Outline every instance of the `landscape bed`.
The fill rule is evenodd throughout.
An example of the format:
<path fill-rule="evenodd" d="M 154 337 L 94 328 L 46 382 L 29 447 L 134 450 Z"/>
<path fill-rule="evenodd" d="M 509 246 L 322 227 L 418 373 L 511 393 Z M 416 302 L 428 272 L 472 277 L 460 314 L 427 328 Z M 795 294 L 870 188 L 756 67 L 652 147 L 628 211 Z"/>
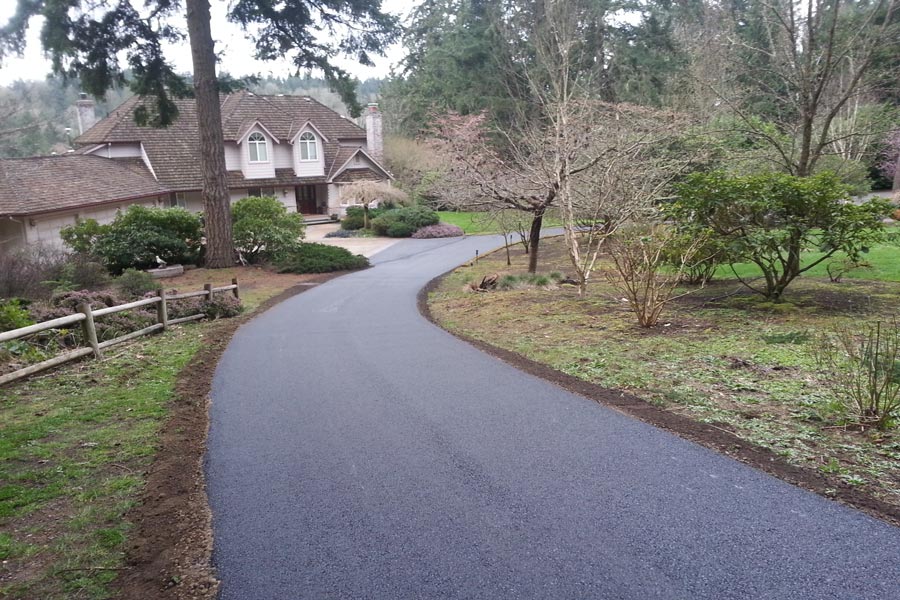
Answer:
<path fill-rule="evenodd" d="M 281 299 L 327 280 L 334 275 L 282 275 L 260 268 L 246 267 L 214 271 L 195 269 L 178 278 L 163 281 L 164 286 L 192 289 L 210 278 L 239 278 L 246 312 L 245 316 L 183 326 L 115 348 L 100 360 L 79 363 L 0 388 L 0 597 L 56 599 L 61 598 L 159 597 L 167 587 L 172 597 L 213 597 L 216 582 L 208 571 L 208 554 L 211 549 L 208 514 L 200 469 L 207 425 L 207 394 L 217 359 L 239 324 Z"/>
<path fill-rule="evenodd" d="M 896 426 L 885 431 L 860 426 L 842 403 L 828 374 L 817 366 L 814 349 L 818 335 L 835 327 L 863 328 L 867 324 L 895 317 L 900 300 L 900 285 L 890 264 L 875 260 L 868 274 L 884 281 L 847 279 L 841 283 L 813 277 L 799 279 L 788 291 L 784 305 L 765 303 L 720 269 L 720 279 L 672 303 L 656 328 L 639 328 L 633 314 L 601 273 L 596 274 L 585 298 L 579 297 L 575 286 L 552 284 L 541 287 L 513 283 L 508 289 L 478 293 L 469 288 L 487 275 L 524 274 L 528 257 L 514 247 L 512 267 L 507 267 L 505 252 L 494 253 L 448 274 L 430 288 L 427 310 L 440 325 L 514 362 L 522 356 L 524 368 L 559 381 L 577 379 L 607 390 L 622 390 L 645 400 L 649 409 L 626 407 L 627 411 L 704 443 L 710 433 L 723 439 L 709 445 L 726 452 L 731 441 L 742 440 L 766 452 L 748 461 L 823 494 L 852 503 L 893 522 L 900 522 L 900 432 Z M 570 268 L 561 237 L 543 240 L 538 272 L 564 274 Z M 785 477 L 788 469 L 769 468 L 762 463 L 772 459 L 803 471 Z M 873 256 L 891 256 L 891 250 L 875 251 Z M 615 399 L 615 392 L 600 395 Z"/>

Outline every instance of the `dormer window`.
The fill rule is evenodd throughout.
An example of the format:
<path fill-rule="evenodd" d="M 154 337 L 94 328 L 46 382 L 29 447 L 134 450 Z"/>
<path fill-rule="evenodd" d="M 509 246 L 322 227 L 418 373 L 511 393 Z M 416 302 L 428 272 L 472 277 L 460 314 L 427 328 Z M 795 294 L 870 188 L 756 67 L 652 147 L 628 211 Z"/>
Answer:
<path fill-rule="evenodd" d="M 317 151 L 317 144 L 315 136 L 310 132 L 305 132 L 299 137 L 300 161 L 314 161 L 318 160 Z"/>
<path fill-rule="evenodd" d="M 255 163 L 268 162 L 267 149 L 267 143 L 265 138 L 260 132 L 255 132 L 250 134 L 248 138 L 249 158 L 251 163 Z"/>

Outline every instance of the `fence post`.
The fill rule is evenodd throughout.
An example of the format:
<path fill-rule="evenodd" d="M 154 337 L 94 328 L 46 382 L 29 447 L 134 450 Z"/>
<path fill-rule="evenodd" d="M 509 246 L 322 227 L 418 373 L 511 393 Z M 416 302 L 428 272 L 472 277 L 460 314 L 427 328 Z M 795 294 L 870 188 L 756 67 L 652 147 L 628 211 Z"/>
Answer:
<path fill-rule="evenodd" d="M 157 305 L 157 322 L 162 325 L 165 331 L 168 327 L 168 323 L 167 302 L 165 289 L 160 288 L 157 293 L 160 299 Z"/>
<path fill-rule="evenodd" d="M 93 351 L 95 358 L 101 358 L 101 352 L 99 347 L 93 315 L 90 303 L 85 302 L 79 304 L 77 308 L 79 312 L 83 313 L 86 317 L 82 324 L 84 335 L 87 342 Z"/>
<path fill-rule="evenodd" d="M 208 283 L 204 285 L 204 289 L 207 293 L 207 302 L 211 302 L 213 299 L 213 288 L 212 284 Z"/>
<path fill-rule="evenodd" d="M 238 283 L 238 279 L 236 278 L 232 278 L 232 283 L 235 287 L 232 291 L 235 299 L 240 299 L 239 292 Z"/>

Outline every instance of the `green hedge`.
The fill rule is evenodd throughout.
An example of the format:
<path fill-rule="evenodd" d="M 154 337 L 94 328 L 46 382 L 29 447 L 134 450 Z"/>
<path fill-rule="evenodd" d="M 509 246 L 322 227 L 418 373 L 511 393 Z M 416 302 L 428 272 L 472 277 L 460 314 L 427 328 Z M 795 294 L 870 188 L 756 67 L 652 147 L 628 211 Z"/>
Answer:
<path fill-rule="evenodd" d="M 302 243 L 299 248 L 278 259 L 276 264 L 279 272 L 284 273 L 323 273 L 336 271 L 361 269 L 369 266 L 368 259 L 360 255 L 355 255 L 343 248 L 315 243 Z"/>

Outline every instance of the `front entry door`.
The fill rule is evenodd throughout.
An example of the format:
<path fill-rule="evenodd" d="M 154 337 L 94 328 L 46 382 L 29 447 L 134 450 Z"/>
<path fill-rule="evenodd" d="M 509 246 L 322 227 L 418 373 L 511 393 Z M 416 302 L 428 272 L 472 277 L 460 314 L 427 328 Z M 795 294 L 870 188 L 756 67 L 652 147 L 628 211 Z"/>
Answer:
<path fill-rule="evenodd" d="M 295 192 L 297 212 L 303 214 L 317 214 L 316 186 L 312 185 L 295 186 Z"/>

